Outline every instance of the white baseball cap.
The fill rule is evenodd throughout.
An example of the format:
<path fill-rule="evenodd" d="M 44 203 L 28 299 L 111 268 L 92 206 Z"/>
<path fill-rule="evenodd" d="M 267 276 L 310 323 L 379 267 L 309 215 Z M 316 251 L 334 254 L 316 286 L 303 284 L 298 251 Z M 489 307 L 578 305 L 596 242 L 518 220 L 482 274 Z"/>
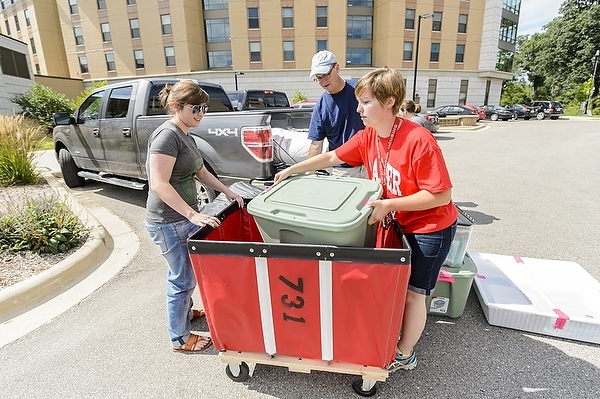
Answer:
<path fill-rule="evenodd" d="M 312 59 L 311 70 L 309 78 L 313 78 L 316 74 L 325 74 L 329 72 L 331 68 L 331 65 L 337 63 L 335 55 L 331 52 L 326 50 L 322 50 L 315 54 Z"/>

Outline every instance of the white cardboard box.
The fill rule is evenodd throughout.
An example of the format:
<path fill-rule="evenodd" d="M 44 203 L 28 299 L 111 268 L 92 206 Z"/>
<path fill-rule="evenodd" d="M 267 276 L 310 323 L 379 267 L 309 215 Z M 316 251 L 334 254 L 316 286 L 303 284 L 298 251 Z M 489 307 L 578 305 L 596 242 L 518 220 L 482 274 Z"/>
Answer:
<path fill-rule="evenodd" d="M 600 283 L 578 264 L 574 262 L 526 258 L 493 254 L 468 252 L 479 272 L 474 280 L 475 290 L 489 324 L 553 336 L 595 343 L 600 343 Z"/>

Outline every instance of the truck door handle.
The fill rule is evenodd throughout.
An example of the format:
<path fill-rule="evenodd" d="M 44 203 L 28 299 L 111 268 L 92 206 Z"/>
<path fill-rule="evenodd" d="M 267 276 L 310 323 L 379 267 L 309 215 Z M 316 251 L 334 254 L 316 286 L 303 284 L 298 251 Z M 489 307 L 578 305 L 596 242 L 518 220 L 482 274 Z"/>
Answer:
<path fill-rule="evenodd" d="M 131 137 L 131 129 L 129 128 L 124 128 L 123 131 L 123 137 Z"/>
<path fill-rule="evenodd" d="M 98 128 L 94 128 L 96 129 L 93 129 L 93 133 L 94 137 L 100 137 L 99 129 Z"/>

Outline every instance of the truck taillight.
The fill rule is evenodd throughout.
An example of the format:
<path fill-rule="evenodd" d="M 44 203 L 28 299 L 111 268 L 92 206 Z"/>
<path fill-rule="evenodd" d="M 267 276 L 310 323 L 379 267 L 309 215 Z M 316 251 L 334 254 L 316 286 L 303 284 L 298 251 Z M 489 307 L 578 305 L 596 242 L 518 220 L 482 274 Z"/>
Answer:
<path fill-rule="evenodd" d="M 273 145 L 271 128 L 263 126 L 261 127 L 254 127 L 242 128 L 241 136 L 242 138 L 242 143 L 244 147 L 257 161 L 266 162 L 273 161 Z"/>

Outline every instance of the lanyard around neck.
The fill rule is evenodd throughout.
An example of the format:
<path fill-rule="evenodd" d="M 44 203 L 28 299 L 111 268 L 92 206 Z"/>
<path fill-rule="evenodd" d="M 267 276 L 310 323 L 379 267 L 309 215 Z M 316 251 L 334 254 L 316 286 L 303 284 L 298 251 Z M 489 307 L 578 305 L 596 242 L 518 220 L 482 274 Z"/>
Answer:
<path fill-rule="evenodd" d="M 377 140 L 376 146 L 377 154 L 377 158 L 378 176 L 381 184 L 384 191 L 382 198 L 388 198 L 387 191 L 387 174 L 386 172 L 387 168 L 391 149 L 396 132 L 399 127 L 401 123 L 401 119 L 397 117 L 394 122 L 389 138 L 385 155 L 385 160 L 382 160 L 380 148 L 380 143 L 381 143 L 379 135 L 376 136 Z"/>

